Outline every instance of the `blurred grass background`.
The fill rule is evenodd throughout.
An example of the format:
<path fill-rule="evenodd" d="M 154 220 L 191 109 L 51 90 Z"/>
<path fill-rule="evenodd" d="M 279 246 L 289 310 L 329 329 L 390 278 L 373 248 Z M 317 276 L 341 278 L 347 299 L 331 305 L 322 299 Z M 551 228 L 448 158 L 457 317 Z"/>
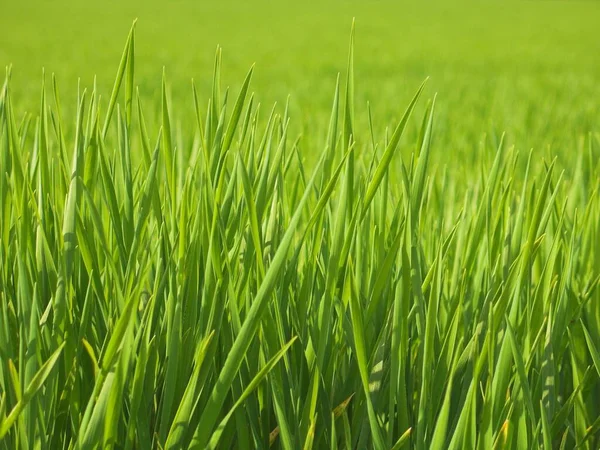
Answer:
<path fill-rule="evenodd" d="M 375 0 L 281 2 L 255 1 L 111 1 L 36 0 L 28 2 L 5 2 L 0 8 L 0 65 L 12 65 L 12 89 L 17 112 L 37 111 L 42 67 L 56 75 L 66 116 L 74 110 L 78 77 L 84 87 L 90 87 L 95 74 L 105 102 L 108 97 L 125 39 L 133 18 L 138 18 L 136 37 L 136 79 L 146 108 L 159 111 L 161 73 L 164 65 L 173 97 L 172 112 L 184 127 L 194 121 L 190 81 L 194 77 L 204 101 L 209 95 L 216 45 L 223 47 L 222 81 L 235 95 L 250 65 L 257 63 L 252 87 L 262 105 L 264 118 L 274 101 L 284 104 L 289 93 L 293 133 L 324 137 L 337 73 L 345 74 L 351 18 L 356 17 L 356 46 L 355 57 L 357 122 L 361 133 L 368 137 L 366 101 L 370 101 L 376 126 L 383 127 L 397 120 L 421 81 L 428 76 L 427 96 L 438 93 L 434 151 L 444 155 L 477 160 L 479 144 L 485 133 L 493 143 L 504 130 L 509 140 L 525 151 L 532 147 L 541 153 L 569 155 L 581 147 L 585 134 L 596 129 L 600 99 L 600 35 L 600 3 L 590 1 L 430 2 L 424 3 Z M 310 140 L 306 152 L 319 150 Z M 421 117 L 414 117 L 413 133 Z"/>

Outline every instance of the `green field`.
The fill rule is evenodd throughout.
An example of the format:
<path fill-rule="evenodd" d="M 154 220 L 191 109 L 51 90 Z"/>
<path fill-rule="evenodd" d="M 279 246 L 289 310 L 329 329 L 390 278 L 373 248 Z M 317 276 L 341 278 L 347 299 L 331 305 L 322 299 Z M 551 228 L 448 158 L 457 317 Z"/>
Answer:
<path fill-rule="evenodd" d="M 0 65 L 8 67 L 0 95 L 0 449 L 301 448 L 328 449 L 599 448 L 600 444 L 600 105 L 600 3 L 541 1 L 426 3 L 368 0 L 288 2 L 35 1 L 0 5 Z"/>
<path fill-rule="evenodd" d="M 195 78 L 203 102 L 210 90 L 216 45 L 223 47 L 222 88 L 229 86 L 236 92 L 251 64 L 257 63 L 252 88 L 266 112 L 277 101 L 282 107 L 289 94 L 295 134 L 302 132 L 307 137 L 325 134 L 336 76 L 346 71 L 349 25 L 356 16 L 357 32 L 355 60 L 357 121 L 362 133 L 367 133 L 366 102 L 371 101 L 376 131 L 380 134 L 397 119 L 421 82 L 428 76 L 427 97 L 439 93 L 435 151 L 449 147 L 468 156 L 485 134 L 499 136 L 502 132 L 524 152 L 533 147 L 540 152 L 550 149 L 550 154 L 573 149 L 579 137 L 596 129 L 600 68 L 600 40 L 597 33 L 600 7 L 596 2 L 459 2 L 455 4 L 436 2 L 426 6 L 385 1 L 341 1 L 311 2 L 297 6 L 272 2 L 203 2 L 177 1 L 167 8 L 154 0 L 144 1 L 78 2 L 74 1 L 38 2 L 27 6 L 7 1 L 0 18 L 3 37 L 0 47 L 0 65 L 13 64 L 13 87 L 18 114 L 38 109 L 41 69 L 56 74 L 65 109 L 72 117 L 76 107 L 77 78 L 89 89 L 96 74 L 100 94 L 108 98 L 127 31 L 133 19 L 138 18 L 136 53 L 136 82 L 148 104 L 149 114 L 158 111 L 161 74 L 164 65 L 174 100 L 174 120 L 193 123 L 193 104 L 190 98 L 190 79 Z"/>

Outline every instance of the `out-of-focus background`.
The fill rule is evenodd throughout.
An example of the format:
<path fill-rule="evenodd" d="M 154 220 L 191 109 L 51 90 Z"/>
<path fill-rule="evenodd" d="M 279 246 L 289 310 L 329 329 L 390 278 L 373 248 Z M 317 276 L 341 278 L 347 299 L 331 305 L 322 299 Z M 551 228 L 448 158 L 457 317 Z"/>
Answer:
<path fill-rule="evenodd" d="M 103 97 L 108 97 L 131 21 L 138 17 L 136 36 L 136 77 L 146 108 L 159 110 L 161 76 L 164 65 L 173 98 L 173 113 L 176 120 L 194 119 L 190 80 L 194 77 L 203 100 L 209 96 L 216 45 L 223 48 L 222 82 L 235 94 L 251 64 L 257 63 L 252 87 L 266 114 L 276 100 L 282 106 L 289 94 L 293 130 L 298 133 L 307 128 L 325 130 L 337 73 L 345 77 L 351 21 L 356 18 L 355 68 L 357 124 L 367 128 L 367 100 L 371 105 L 376 131 L 382 133 L 397 120 L 420 83 L 429 75 L 426 96 L 438 93 L 435 150 L 477 159 L 474 149 L 485 135 L 494 142 L 504 130 L 509 141 L 526 151 L 576 151 L 577 144 L 597 124 L 600 101 L 600 3 L 587 1 L 451 2 L 399 2 L 387 0 L 349 1 L 334 0 L 294 2 L 186 1 L 37 1 L 25 2 L 4 2 L 0 9 L 0 66 L 12 64 L 12 91 L 19 114 L 38 107 L 42 68 L 56 76 L 65 110 L 74 109 L 78 78 L 84 87 L 91 87 L 94 74 Z M 421 118 L 416 113 L 414 130 Z"/>

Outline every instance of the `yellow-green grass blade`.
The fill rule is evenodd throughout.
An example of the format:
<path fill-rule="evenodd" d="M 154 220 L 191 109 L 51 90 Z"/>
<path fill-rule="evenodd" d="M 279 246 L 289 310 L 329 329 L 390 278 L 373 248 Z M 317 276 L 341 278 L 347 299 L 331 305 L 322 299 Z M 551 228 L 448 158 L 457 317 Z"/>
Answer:
<path fill-rule="evenodd" d="M 18 402 L 11 411 L 6 418 L 2 420 L 0 428 L 0 440 L 4 437 L 18 418 L 20 414 L 29 403 L 37 392 L 42 388 L 44 383 L 51 373 L 62 352 L 63 348 L 67 344 L 63 343 L 53 353 L 40 368 L 27 386 Z"/>
<path fill-rule="evenodd" d="M 369 183 L 366 191 L 363 206 L 363 216 L 367 209 L 372 201 L 384 177 L 388 170 L 399 143 L 401 137 L 404 131 L 418 99 L 420 96 L 427 80 L 425 80 L 420 86 L 403 115 L 400 121 L 396 127 L 372 178 Z"/>
<path fill-rule="evenodd" d="M 297 339 L 293 338 L 270 359 L 260 370 L 248 384 L 235 403 L 221 421 L 212 435 L 208 444 L 207 448 L 216 449 L 227 424 L 235 412 L 266 377 Z"/>
<path fill-rule="evenodd" d="M 126 104 L 130 111 L 131 108 L 131 97 L 132 93 L 130 90 L 133 83 L 133 60 L 129 63 L 129 55 L 133 56 L 133 45 L 136 22 L 136 19 L 132 24 L 117 71 L 115 82 L 112 90 L 104 123 L 102 130 L 102 139 L 107 136 L 111 118 L 115 108 L 121 84 L 126 70 L 129 65 L 126 84 L 132 84 L 127 88 L 126 97 Z"/>
<path fill-rule="evenodd" d="M 366 400 L 370 428 L 374 447 L 383 449 L 385 445 L 379 424 L 373 407 L 369 385 L 369 372 L 365 344 L 363 320 L 361 309 L 358 301 L 355 284 L 353 280 L 352 267 L 350 266 L 349 271 L 346 277 L 345 295 L 348 299 L 350 305 L 356 360 L 362 383 Z"/>
<path fill-rule="evenodd" d="M 232 382 L 242 362 L 245 353 L 258 327 L 266 302 L 269 298 L 274 287 L 279 273 L 283 266 L 295 232 L 300 220 L 301 214 L 309 196 L 311 188 L 317 173 L 316 169 L 303 197 L 299 204 L 269 268 L 252 304 L 240 331 L 235 340 L 230 350 L 214 387 L 209 401 L 202 414 L 192 442 L 192 448 L 203 448 L 208 441 Z"/>

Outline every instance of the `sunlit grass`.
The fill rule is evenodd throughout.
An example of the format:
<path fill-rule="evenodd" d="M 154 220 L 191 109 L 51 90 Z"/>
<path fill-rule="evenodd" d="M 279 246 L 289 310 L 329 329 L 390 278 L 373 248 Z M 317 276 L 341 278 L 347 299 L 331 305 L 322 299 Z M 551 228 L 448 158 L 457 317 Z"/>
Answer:
<path fill-rule="evenodd" d="M 398 111 L 398 122 L 381 134 L 369 109 L 367 133 L 356 127 L 354 49 L 352 32 L 347 73 L 332 86 L 331 115 L 311 142 L 325 145 L 302 148 L 302 140 L 290 134 L 289 106 L 260 107 L 251 92 L 252 67 L 236 93 L 220 88 L 221 51 L 217 51 L 211 92 L 206 106 L 194 84 L 187 98 L 196 109 L 189 128 L 177 125 L 165 71 L 160 94 L 160 125 L 150 127 L 143 118 L 151 101 L 136 89 L 135 24 L 128 38 L 110 97 L 101 99 L 97 87 L 79 89 L 75 116 L 63 115 L 55 77 L 45 77 L 36 114 L 17 117 L 9 72 L 0 97 L 0 448 L 145 448 L 455 448 L 597 448 L 600 443 L 600 290 L 600 222 L 598 140 L 594 134 L 582 136 L 572 163 L 560 157 L 543 162 L 499 141 L 492 165 L 465 160 L 470 177 L 432 167 L 438 100 L 424 86 L 414 85 L 414 98 Z M 418 104 L 422 104 L 419 131 L 409 141 L 404 133 Z"/>

